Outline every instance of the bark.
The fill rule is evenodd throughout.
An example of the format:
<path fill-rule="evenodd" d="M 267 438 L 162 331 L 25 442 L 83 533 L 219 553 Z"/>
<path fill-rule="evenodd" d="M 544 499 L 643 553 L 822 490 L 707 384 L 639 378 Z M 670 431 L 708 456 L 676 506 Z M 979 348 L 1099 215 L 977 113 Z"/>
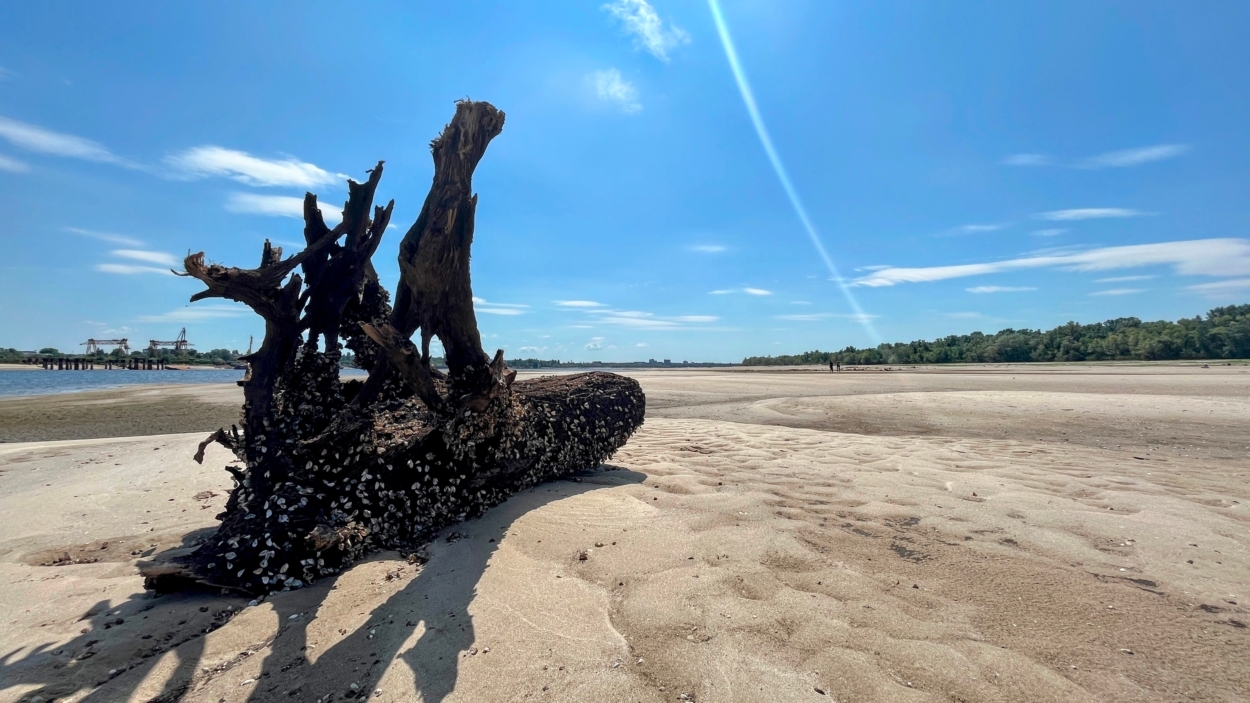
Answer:
<path fill-rule="evenodd" d="M 207 445 L 216 441 L 231 449 L 243 465 L 226 467 L 237 480 L 216 533 L 196 550 L 171 562 L 141 567 L 151 588 L 168 589 L 198 583 L 257 593 L 298 587 L 339 571 L 372 549 L 414 548 L 443 526 L 479 514 L 523 487 L 600 465 L 642 424 L 646 401 L 636 381 L 611 374 L 589 373 L 517 382 L 499 350 L 492 360 L 482 348 L 474 314 L 469 264 L 477 200 L 471 178 L 490 141 L 501 132 L 505 115 L 487 103 L 462 101 L 441 135 L 431 144 L 436 174 L 420 214 L 399 245 L 401 278 L 394 308 L 371 263 L 394 208 L 372 206 L 384 166 L 380 161 L 363 184 L 351 181 L 340 225 L 328 229 L 311 192 L 304 203 L 306 249 L 287 259 L 266 241 L 259 268 L 242 269 L 206 264 L 202 253 L 187 257 L 184 272 L 207 285 L 192 301 L 219 296 L 245 303 L 265 319 L 267 333 L 259 350 L 247 358 L 243 431 L 220 429 L 203 442 L 195 458 L 201 462 Z M 370 373 L 366 381 L 341 382 L 337 368 L 344 345 Z M 435 337 L 442 343 L 449 366 L 446 375 L 431 367 L 429 345 Z"/>

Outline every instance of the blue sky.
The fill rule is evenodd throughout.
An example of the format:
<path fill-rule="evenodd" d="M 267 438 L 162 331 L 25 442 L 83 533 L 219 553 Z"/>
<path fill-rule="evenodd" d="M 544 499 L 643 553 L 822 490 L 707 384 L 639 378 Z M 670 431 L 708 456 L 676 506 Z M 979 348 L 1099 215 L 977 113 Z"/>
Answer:
<path fill-rule="evenodd" d="M 242 348 L 263 326 L 245 310 L 221 302 L 186 303 L 198 284 L 165 272 L 190 250 L 227 264 L 255 265 L 263 239 L 296 243 L 302 232 L 291 205 L 308 189 L 335 205 L 345 198 L 344 174 L 360 179 L 379 158 L 388 162 L 378 198 L 397 200 L 393 228 L 374 259 L 384 281 L 394 289 L 398 238 L 416 216 L 432 173 L 427 147 L 463 96 L 492 101 L 508 118 L 477 172 L 478 216 L 472 269 L 484 344 L 516 356 L 586 360 L 680 359 L 733 361 L 750 356 L 1129 316 L 1168 320 L 1250 300 L 1250 47 L 1250 5 L 1134 2 L 887 3 L 661 0 L 490 3 L 5 3 L 0 16 L 0 346 L 74 348 L 89 337 L 172 338 L 183 325 L 198 348 Z"/>

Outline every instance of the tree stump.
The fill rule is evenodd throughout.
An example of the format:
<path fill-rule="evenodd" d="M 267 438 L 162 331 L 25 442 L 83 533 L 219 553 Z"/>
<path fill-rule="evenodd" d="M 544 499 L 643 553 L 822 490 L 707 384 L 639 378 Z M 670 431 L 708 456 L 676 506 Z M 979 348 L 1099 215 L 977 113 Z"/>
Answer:
<path fill-rule="evenodd" d="M 491 359 L 482 348 L 473 308 L 469 263 L 477 198 L 472 192 L 471 176 L 491 140 L 503 130 L 504 114 L 486 102 L 458 101 L 453 119 L 431 144 L 436 174 L 420 214 L 399 245 L 401 278 L 394 308 L 371 263 L 394 207 L 372 205 L 384 164 L 379 161 L 364 184 L 351 181 L 340 225 L 327 228 L 313 193 L 304 197 L 305 249 L 287 259 L 266 240 L 258 268 L 240 269 L 205 263 L 203 252 L 186 257 L 183 273 L 207 285 L 192 301 L 218 296 L 247 304 L 266 321 L 264 342 L 247 360 L 242 426 L 219 430 L 205 440 L 195 458 L 202 463 L 204 447 L 215 441 L 233 450 L 241 465 L 227 467 L 236 482 L 216 532 L 192 552 L 168 562 L 141 565 L 148 587 L 164 591 L 198 583 L 254 594 L 299 587 L 343 569 L 373 549 L 414 549 L 440 528 L 477 515 L 525 487 L 600 465 L 642 425 L 646 399 L 635 380 L 608 373 L 562 375 L 517 382 L 499 350 Z M 370 374 L 364 382 L 340 380 L 339 363 L 344 345 Z M 435 337 L 444 345 L 448 373 L 432 368 L 429 346 Z M 419 330 L 420 348 L 410 340 Z"/>

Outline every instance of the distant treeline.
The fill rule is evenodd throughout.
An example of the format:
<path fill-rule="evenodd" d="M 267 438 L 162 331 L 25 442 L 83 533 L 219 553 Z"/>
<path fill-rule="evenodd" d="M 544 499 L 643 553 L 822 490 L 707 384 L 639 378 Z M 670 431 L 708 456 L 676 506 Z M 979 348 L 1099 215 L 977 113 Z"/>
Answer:
<path fill-rule="evenodd" d="M 797 355 L 745 358 L 743 366 L 826 364 L 833 362 L 844 364 L 916 364 L 1122 360 L 1241 359 L 1250 358 L 1250 304 L 1213 308 L 1206 316 L 1170 321 L 1144 322 L 1137 318 L 1121 318 L 1085 325 L 1072 322 L 1048 331 L 1005 329 L 994 334 L 953 335 L 938 340 L 903 343 L 884 343 L 874 348 L 860 349 L 850 346 L 838 352 L 812 351 Z"/>

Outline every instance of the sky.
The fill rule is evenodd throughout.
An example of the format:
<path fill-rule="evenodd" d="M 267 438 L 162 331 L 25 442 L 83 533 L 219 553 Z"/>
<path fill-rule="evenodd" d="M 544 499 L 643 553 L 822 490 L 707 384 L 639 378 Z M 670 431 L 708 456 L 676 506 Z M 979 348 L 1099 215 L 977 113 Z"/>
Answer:
<path fill-rule="evenodd" d="M 479 203 L 471 269 L 478 321 L 488 353 L 578 361 L 738 361 L 746 357 L 1116 318 L 1177 319 L 1250 298 L 1250 4 L 1085 1 L 848 3 L 837 0 L 625 0 L 481 2 L 151 3 L 0 3 L 0 347 L 78 349 L 88 338 L 173 339 L 184 326 L 196 349 L 245 349 L 264 326 L 249 310 L 225 301 L 187 302 L 202 286 L 169 272 L 193 251 L 226 265 L 255 266 L 266 237 L 291 252 L 303 238 L 297 203 L 308 190 L 335 207 L 378 160 L 387 162 L 377 200 L 396 199 L 394 223 L 373 260 L 385 285 L 395 291 L 399 239 L 417 215 L 433 174 L 428 148 L 462 97 L 490 101 L 508 116 L 474 176 Z"/>

